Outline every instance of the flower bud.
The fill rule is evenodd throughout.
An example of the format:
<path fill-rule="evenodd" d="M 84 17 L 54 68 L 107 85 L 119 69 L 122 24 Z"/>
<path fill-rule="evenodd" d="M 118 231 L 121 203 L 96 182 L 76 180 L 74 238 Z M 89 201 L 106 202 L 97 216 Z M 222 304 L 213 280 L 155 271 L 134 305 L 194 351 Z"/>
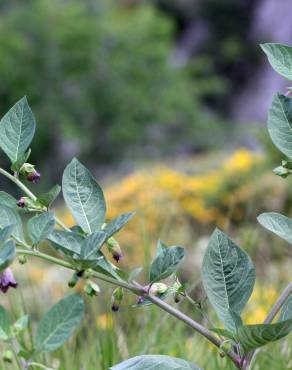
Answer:
<path fill-rule="evenodd" d="M 112 300 L 112 311 L 116 312 L 118 311 L 123 298 L 124 292 L 123 294 L 123 289 L 120 287 L 119 287 L 115 289 L 112 295 L 111 302 Z"/>
<path fill-rule="evenodd" d="M 38 183 L 41 177 L 40 173 L 35 170 L 35 166 L 29 163 L 24 163 L 20 169 L 20 173 L 25 176 L 27 180 L 35 184 Z"/>
<path fill-rule="evenodd" d="M 112 255 L 112 257 L 117 261 L 115 262 L 119 262 L 119 260 L 123 258 L 123 255 L 120 246 L 118 242 L 115 238 L 111 237 L 106 241 L 106 242 L 108 249 L 108 250 Z"/>
<path fill-rule="evenodd" d="M 3 361 L 7 363 L 12 363 L 13 361 L 13 352 L 9 350 L 8 350 L 4 352 L 3 357 Z"/>
<path fill-rule="evenodd" d="M 24 264 L 27 262 L 27 257 L 24 255 L 20 255 L 18 258 L 19 263 L 23 265 Z"/>
<path fill-rule="evenodd" d="M 71 288 L 75 287 L 79 280 L 78 272 L 77 274 L 75 271 L 68 283 L 68 286 Z"/>
<path fill-rule="evenodd" d="M 17 202 L 17 206 L 21 208 L 24 208 L 25 207 L 27 203 L 26 201 L 26 197 L 21 197 Z"/>
<path fill-rule="evenodd" d="M 17 287 L 17 283 L 15 279 L 14 278 L 12 270 L 10 268 L 6 268 L 4 271 L 0 272 L 0 290 L 4 293 L 6 293 L 10 287 L 15 288 Z"/>
<path fill-rule="evenodd" d="M 100 293 L 100 289 L 98 285 L 92 281 L 90 280 L 88 280 L 86 284 L 83 289 L 84 289 L 85 293 L 90 296 L 96 296 Z"/>
<path fill-rule="evenodd" d="M 158 297 L 165 293 L 167 291 L 168 287 L 166 284 L 162 283 L 154 283 L 150 288 L 150 289 L 149 293 L 155 296 L 159 296 Z"/>

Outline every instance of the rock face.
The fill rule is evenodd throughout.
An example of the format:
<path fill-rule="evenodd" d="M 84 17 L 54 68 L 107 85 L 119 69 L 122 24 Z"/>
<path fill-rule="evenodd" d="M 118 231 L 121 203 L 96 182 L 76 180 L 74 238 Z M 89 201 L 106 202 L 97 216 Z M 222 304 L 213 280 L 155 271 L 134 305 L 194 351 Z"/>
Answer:
<path fill-rule="evenodd" d="M 263 56 L 263 62 L 261 66 L 255 74 L 249 77 L 246 84 L 239 93 L 235 96 L 231 112 L 233 118 L 239 122 L 266 122 L 267 112 L 273 96 L 276 91 L 283 91 L 290 82 L 284 79 L 276 73 L 272 69 Z M 252 26 L 250 32 L 250 37 L 255 44 L 267 42 L 274 42 L 286 44 L 292 44 L 292 20 L 291 13 L 292 5 L 291 0 L 260 0 L 256 6 L 252 18 Z"/>

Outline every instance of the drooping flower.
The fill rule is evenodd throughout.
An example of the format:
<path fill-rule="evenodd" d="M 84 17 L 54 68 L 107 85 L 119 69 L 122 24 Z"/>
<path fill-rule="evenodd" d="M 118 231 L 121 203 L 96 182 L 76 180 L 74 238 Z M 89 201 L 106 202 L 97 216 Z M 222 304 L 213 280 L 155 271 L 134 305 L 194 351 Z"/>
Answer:
<path fill-rule="evenodd" d="M 110 237 L 106 242 L 109 251 L 112 255 L 113 259 L 117 262 L 119 262 L 123 257 L 123 255 L 119 244 L 117 240 L 112 237 Z"/>
<path fill-rule="evenodd" d="M 17 283 L 13 275 L 13 273 L 11 269 L 10 268 L 6 268 L 4 271 L 0 272 L 0 290 L 5 294 L 10 287 L 15 288 L 16 288 L 18 284 Z"/>
<path fill-rule="evenodd" d="M 21 197 L 17 202 L 17 206 L 21 208 L 24 208 L 26 204 L 25 198 L 23 197 Z"/>
<path fill-rule="evenodd" d="M 41 174 L 35 170 L 31 172 L 26 176 L 27 180 L 35 184 L 39 182 L 41 177 Z"/>

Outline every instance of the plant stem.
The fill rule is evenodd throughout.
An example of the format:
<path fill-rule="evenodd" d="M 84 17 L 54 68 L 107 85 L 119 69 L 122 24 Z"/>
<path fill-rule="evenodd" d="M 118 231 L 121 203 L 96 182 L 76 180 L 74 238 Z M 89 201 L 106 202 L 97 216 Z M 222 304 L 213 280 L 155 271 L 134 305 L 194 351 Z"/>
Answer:
<path fill-rule="evenodd" d="M 264 324 L 268 324 L 271 323 L 286 301 L 292 293 L 292 282 L 290 282 L 278 298 L 268 315 L 264 321 Z M 245 356 L 243 360 L 244 365 L 243 366 L 243 370 L 248 370 L 256 353 L 256 351 L 254 350 Z"/>
<path fill-rule="evenodd" d="M 0 173 L 17 185 L 29 198 L 35 202 L 36 200 L 37 202 L 37 197 L 16 177 L 12 175 L 4 169 L 0 168 Z M 55 219 L 58 225 L 67 231 L 71 231 L 59 218 L 55 216 Z"/>
<path fill-rule="evenodd" d="M 90 271 L 92 276 L 98 279 L 123 288 L 128 290 L 137 295 L 142 296 L 147 299 L 151 301 L 151 302 L 179 320 L 183 322 L 198 332 L 215 345 L 219 348 L 222 342 L 206 328 L 201 325 L 200 324 L 172 306 L 158 298 L 148 293 L 143 287 L 138 284 L 132 285 L 122 281 L 117 280 L 107 276 L 95 271 Z M 25 249 L 17 248 L 16 253 L 28 255 L 42 259 L 48 261 L 66 268 L 74 270 L 74 266 L 68 262 L 54 257 L 41 252 L 30 249 Z M 239 364 L 238 357 L 233 351 L 226 353 L 239 369 Z"/>

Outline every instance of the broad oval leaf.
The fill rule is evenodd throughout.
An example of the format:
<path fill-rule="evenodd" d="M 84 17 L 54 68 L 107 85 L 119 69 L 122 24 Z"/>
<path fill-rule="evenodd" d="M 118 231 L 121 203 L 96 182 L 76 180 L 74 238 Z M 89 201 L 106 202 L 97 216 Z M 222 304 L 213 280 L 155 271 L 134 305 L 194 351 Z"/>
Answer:
<path fill-rule="evenodd" d="M 50 211 L 49 211 L 33 217 L 29 220 L 27 225 L 29 236 L 33 244 L 36 245 L 40 243 L 42 241 L 48 238 L 51 233 L 53 232 L 55 225 L 55 220 L 54 213 Z"/>
<path fill-rule="evenodd" d="M 234 317 L 240 315 L 250 296 L 253 290 L 255 279 L 255 271 L 250 257 L 233 242 L 229 237 L 217 228 L 213 233 L 211 237 L 203 259 L 202 274 L 202 281 L 209 300 L 226 329 L 235 332 L 238 325 L 237 321 Z"/>
<path fill-rule="evenodd" d="M 285 216 L 275 212 L 267 212 L 269 213 L 264 213 L 262 214 L 257 218 L 260 224 L 268 230 L 274 233 L 291 244 L 292 244 L 292 219 L 289 218 Z"/>
<path fill-rule="evenodd" d="M 292 329 L 292 319 L 287 320 L 272 324 L 245 325 L 238 328 L 237 337 L 245 353 L 262 346 L 270 342 L 275 341 L 284 337 L 290 333 Z"/>
<path fill-rule="evenodd" d="M 12 225 L 14 226 L 12 234 L 14 236 L 18 239 L 24 242 L 24 238 L 22 226 L 22 222 L 20 217 L 16 210 L 13 209 L 3 205 L 0 205 L 0 228 L 4 228 L 4 227 Z"/>
<path fill-rule="evenodd" d="M 12 240 L 8 240 L 0 249 L 0 272 L 6 269 L 13 261 L 16 253 L 15 244 Z"/>
<path fill-rule="evenodd" d="M 7 193 L 3 191 L 0 191 L 0 205 L 2 205 L 6 206 L 10 208 L 17 209 L 17 201 L 14 197 Z"/>
<path fill-rule="evenodd" d="M 280 44 L 274 43 L 267 43 L 260 45 L 267 56 L 270 63 L 274 70 L 286 78 L 292 81 L 292 47 Z"/>
<path fill-rule="evenodd" d="M 110 370 L 169 370 L 200 370 L 200 368 L 193 364 L 185 360 L 173 357 L 161 355 L 144 355 L 138 356 L 125 361 L 110 368 Z"/>
<path fill-rule="evenodd" d="M 84 302 L 81 296 L 77 294 L 72 294 L 62 299 L 49 310 L 41 321 L 37 329 L 35 341 L 35 348 L 36 352 L 48 352 L 56 350 L 58 348 L 69 338 L 80 323 L 84 314 Z"/>
<path fill-rule="evenodd" d="M 62 183 L 63 195 L 67 206 L 73 215 L 78 224 L 79 224 L 86 233 L 91 233 L 100 230 L 105 221 L 106 206 L 104 196 L 102 190 L 90 172 L 75 158 L 67 166 L 64 171 Z"/>
<path fill-rule="evenodd" d="M 292 99 L 286 96 L 277 93 L 274 97 L 272 104 L 269 110 L 268 119 L 268 130 L 271 138 L 276 147 L 283 153 L 288 157 L 292 158 Z"/>
<path fill-rule="evenodd" d="M 69 253 L 71 255 L 76 254 L 80 254 L 82 244 L 84 240 L 84 237 L 74 232 L 65 231 L 61 230 L 54 230 L 48 238 L 53 244 L 56 248 L 57 249 L 61 249 L 65 254 Z"/>
<path fill-rule="evenodd" d="M 80 260 L 88 261 L 92 260 L 96 260 L 100 259 L 99 252 L 102 246 L 106 239 L 107 235 L 104 231 L 98 231 L 91 234 L 84 239 L 81 246 L 80 255 Z"/>
<path fill-rule="evenodd" d="M 184 248 L 177 246 L 171 246 L 173 247 L 168 247 L 162 250 L 156 257 L 151 264 L 150 269 L 150 274 L 149 278 L 151 283 L 159 281 L 168 277 L 172 274 L 177 270 L 185 255 Z"/>
<path fill-rule="evenodd" d="M 33 114 L 28 104 L 26 97 L 24 97 L 16 103 L 6 114 L 0 121 L 0 146 L 10 159 L 12 163 L 17 162 L 23 155 L 30 145 L 34 135 L 35 131 L 35 119 Z"/>
<path fill-rule="evenodd" d="M 135 212 L 130 212 L 121 215 L 110 221 L 103 229 L 107 234 L 107 238 L 111 237 L 111 236 L 117 232 L 134 216 Z"/>
<path fill-rule="evenodd" d="M 14 227 L 13 225 L 10 225 L 5 227 L 1 229 L 0 230 L 0 247 L 8 240 L 11 235 L 13 231 Z"/>
<path fill-rule="evenodd" d="M 285 302 L 281 310 L 279 318 L 279 321 L 284 321 L 290 319 L 292 319 L 292 296 L 291 294 Z"/>

